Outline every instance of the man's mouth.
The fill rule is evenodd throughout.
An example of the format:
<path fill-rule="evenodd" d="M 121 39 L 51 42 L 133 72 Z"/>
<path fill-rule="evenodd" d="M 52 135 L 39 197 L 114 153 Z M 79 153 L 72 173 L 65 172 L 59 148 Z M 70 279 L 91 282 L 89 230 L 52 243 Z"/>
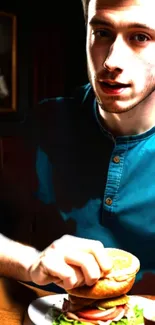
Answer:
<path fill-rule="evenodd" d="M 131 87 L 131 85 L 129 84 L 125 84 L 117 82 L 100 81 L 99 81 L 102 89 L 105 93 L 110 94 L 115 94 L 117 95 L 123 92 L 126 88 Z"/>
<path fill-rule="evenodd" d="M 126 88 L 130 86 L 129 84 L 117 83 L 103 82 L 101 82 L 102 85 L 106 87 L 109 87 L 115 89 L 122 88 Z"/>

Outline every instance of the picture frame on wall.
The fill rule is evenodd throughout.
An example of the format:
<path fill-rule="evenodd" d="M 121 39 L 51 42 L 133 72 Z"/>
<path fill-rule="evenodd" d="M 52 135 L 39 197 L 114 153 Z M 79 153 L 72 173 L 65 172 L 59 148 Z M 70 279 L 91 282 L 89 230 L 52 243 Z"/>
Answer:
<path fill-rule="evenodd" d="M 16 63 L 17 57 L 17 40 L 16 42 L 17 25 L 16 16 L 13 14 L 2 12 L 0 12 L 0 113 L 8 113 L 17 111 L 17 61 Z"/>

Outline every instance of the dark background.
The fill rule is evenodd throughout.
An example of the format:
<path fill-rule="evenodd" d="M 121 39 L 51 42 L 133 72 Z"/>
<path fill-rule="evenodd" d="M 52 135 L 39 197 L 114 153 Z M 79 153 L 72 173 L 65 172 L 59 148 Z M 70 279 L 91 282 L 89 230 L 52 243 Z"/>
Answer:
<path fill-rule="evenodd" d="M 27 123 L 33 112 L 34 107 L 39 100 L 45 97 L 69 95 L 75 88 L 87 82 L 86 60 L 85 49 L 85 27 L 81 3 L 80 0 L 58 1 L 46 1 L 36 2 L 36 7 L 33 1 L 29 2 L 27 1 L 11 2 L 11 4 L 6 0 L 2 8 L 2 2 L 0 5 L 0 11 L 14 13 L 17 17 L 17 112 L 12 114 L 0 114 L 0 217 L 0 221 L 3 226 L 0 231 L 12 238 L 34 246 L 39 249 L 43 249 L 55 239 L 66 233 L 72 233 L 74 225 L 64 223 L 52 205 L 45 206 L 39 201 L 35 199 L 34 194 L 38 186 L 35 170 L 35 147 L 31 146 L 31 131 L 27 142 L 27 134 L 29 130 Z"/>
<path fill-rule="evenodd" d="M 35 2 L 25 1 L 16 1 L 10 2 L 6 0 L 4 4 L 0 4 L 0 11 L 14 13 L 17 17 L 17 113 L 0 115 L 0 135 L 13 135 L 22 132 L 22 126 L 25 121 L 32 110 L 37 101 L 45 97 L 52 96 L 67 95 L 77 86 L 87 82 L 85 47 L 85 28 L 81 0 L 55 1 L 41 1 L 37 1 L 35 7 Z"/>

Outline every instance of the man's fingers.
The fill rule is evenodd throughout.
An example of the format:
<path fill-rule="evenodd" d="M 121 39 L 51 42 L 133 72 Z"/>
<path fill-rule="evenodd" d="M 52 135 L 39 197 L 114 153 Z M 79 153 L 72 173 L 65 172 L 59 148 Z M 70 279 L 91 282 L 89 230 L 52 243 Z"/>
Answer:
<path fill-rule="evenodd" d="M 65 246 L 72 249 L 72 257 L 74 256 L 73 251 L 86 252 L 92 254 L 96 260 L 100 268 L 101 268 L 102 274 L 108 273 L 111 270 L 112 266 L 112 261 L 108 255 L 103 245 L 100 241 L 81 238 L 66 235 L 62 237 L 64 242 Z M 56 242 L 56 248 L 59 247 L 60 241 Z M 86 264 L 85 260 L 84 262 L 84 266 Z"/>
<path fill-rule="evenodd" d="M 44 251 L 43 251 L 35 265 L 33 265 L 30 271 L 32 276 L 32 280 L 37 283 L 43 285 L 48 283 L 53 282 L 57 284 L 67 290 L 71 289 L 78 286 L 85 284 L 89 285 L 93 285 L 100 277 L 109 272 L 112 267 L 112 263 L 104 247 L 101 242 L 93 240 L 85 239 L 80 238 L 67 235 L 56 241 L 51 245 Z"/>
<path fill-rule="evenodd" d="M 75 272 L 74 275 L 68 278 L 64 278 L 63 281 L 63 287 L 67 290 L 80 286 L 84 283 L 85 283 L 85 281 L 84 276 L 79 267 L 76 267 L 72 266 L 72 268 L 74 271 Z"/>
<path fill-rule="evenodd" d="M 58 277 L 53 277 L 52 275 L 52 282 L 58 285 L 66 290 L 69 290 L 82 285 L 85 284 L 85 281 L 82 273 L 79 268 L 75 268 L 76 277 L 76 281 L 75 282 L 75 278 L 66 278 L 63 280 L 62 280 Z M 48 281 L 50 278 L 49 276 L 49 278 Z"/>
<path fill-rule="evenodd" d="M 69 251 L 66 257 L 65 255 L 65 259 L 66 263 L 73 265 L 79 266 L 80 267 L 83 274 L 83 276 L 87 285 L 92 285 L 100 278 L 101 274 L 99 265 L 96 263 L 96 259 L 95 258 L 92 254 L 84 252 L 75 251 L 74 254 L 71 251 L 69 255 Z"/>
<path fill-rule="evenodd" d="M 59 250 L 62 251 L 62 244 L 65 248 L 66 250 L 66 255 L 69 253 L 72 258 L 74 257 L 74 252 L 78 251 L 79 252 L 86 252 L 92 254 L 96 260 L 101 270 L 101 274 L 103 275 L 107 273 L 111 270 L 112 266 L 112 261 L 108 255 L 102 243 L 99 241 L 89 239 L 81 238 L 76 237 L 68 235 L 64 235 L 61 239 L 55 241 L 52 245 L 53 249 Z M 86 263 L 84 260 L 84 265 L 86 265 Z"/>
<path fill-rule="evenodd" d="M 64 256 L 59 254 L 52 249 L 50 248 L 47 250 L 41 255 L 39 263 L 37 264 L 31 272 L 32 272 L 32 276 L 35 282 L 41 285 L 48 284 L 46 283 L 53 282 L 57 284 L 67 290 L 68 288 L 68 290 L 80 285 L 84 282 L 84 277 L 79 267 L 73 266 L 68 265 L 64 260 Z"/>
<path fill-rule="evenodd" d="M 107 273 L 111 270 L 112 266 L 112 261 L 108 255 L 106 250 L 104 248 L 103 244 L 100 242 L 98 241 L 97 240 L 93 246 L 93 249 L 89 252 L 92 253 L 99 265 L 103 275 L 106 273 Z"/>

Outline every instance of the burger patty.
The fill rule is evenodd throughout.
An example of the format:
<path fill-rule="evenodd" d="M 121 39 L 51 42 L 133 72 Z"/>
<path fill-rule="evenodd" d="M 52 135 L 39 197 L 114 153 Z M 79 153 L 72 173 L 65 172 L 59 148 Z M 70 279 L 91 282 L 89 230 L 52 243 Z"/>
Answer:
<path fill-rule="evenodd" d="M 129 300 L 129 298 L 127 295 L 123 295 L 119 297 L 108 299 L 102 299 L 96 300 L 98 299 L 81 298 L 71 295 L 69 295 L 69 299 L 67 300 L 66 298 L 64 301 L 63 307 L 63 311 L 67 311 L 74 312 L 82 309 L 89 306 L 89 307 L 93 307 L 110 308 L 112 307 L 126 304 Z"/>

